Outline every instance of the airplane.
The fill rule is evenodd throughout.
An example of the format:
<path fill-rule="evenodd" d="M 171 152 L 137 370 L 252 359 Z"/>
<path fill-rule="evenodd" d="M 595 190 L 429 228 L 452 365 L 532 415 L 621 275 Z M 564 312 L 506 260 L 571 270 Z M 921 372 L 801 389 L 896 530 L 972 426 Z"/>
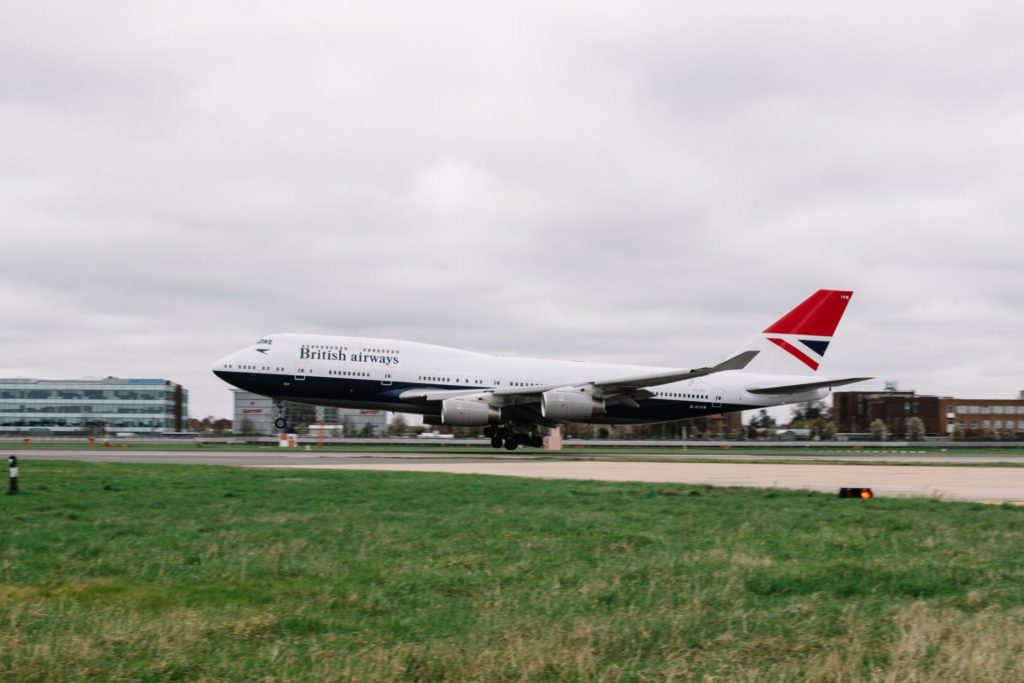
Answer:
<path fill-rule="evenodd" d="M 240 389 L 272 398 L 279 413 L 274 425 L 283 431 L 289 429 L 281 404 L 285 400 L 316 405 L 422 414 L 425 424 L 483 428 L 494 448 L 541 447 L 540 427 L 554 428 L 564 423 L 615 424 L 648 424 L 822 399 L 835 387 L 872 379 L 867 377 L 828 379 L 816 374 L 853 292 L 820 289 L 772 324 L 732 355 L 716 365 L 690 369 L 498 356 L 417 342 L 358 337 L 286 333 L 269 335 L 217 362 L 212 370 L 219 378 Z"/>

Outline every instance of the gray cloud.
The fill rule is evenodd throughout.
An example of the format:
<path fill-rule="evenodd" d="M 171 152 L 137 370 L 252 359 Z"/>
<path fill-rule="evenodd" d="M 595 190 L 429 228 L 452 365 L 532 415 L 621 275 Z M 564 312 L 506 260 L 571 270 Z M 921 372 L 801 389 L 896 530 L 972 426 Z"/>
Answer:
<path fill-rule="evenodd" d="M 193 413 L 227 415 L 230 394 L 208 371 L 214 360 L 268 332 L 288 330 L 394 336 L 511 354 L 679 365 L 714 363 L 818 286 L 857 290 L 826 369 L 837 374 L 871 374 L 931 393 L 1008 397 L 1023 389 L 1021 233 L 1024 129 L 1024 52 L 1016 32 L 1024 11 L 1012 3 L 865 3 L 843 8 L 807 2 L 689 6 L 676 3 L 518 3 L 511 7 L 466 2 L 422 3 L 34 3 L 10 2 L 0 7 L 0 188 L 4 248 L 0 253 L 2 376 L 166 375 L 191 389 Z"/>

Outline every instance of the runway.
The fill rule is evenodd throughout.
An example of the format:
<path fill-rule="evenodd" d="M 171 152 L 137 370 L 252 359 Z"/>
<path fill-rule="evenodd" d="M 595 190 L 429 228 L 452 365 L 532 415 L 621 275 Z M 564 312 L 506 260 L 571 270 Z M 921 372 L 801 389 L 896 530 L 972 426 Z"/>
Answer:
<path fill-rule="evenodd" d="M 129 451 L 79 451 L 54 449 L 17 452 L 25 477 L 31 477 L 31 460 L 75 460 L 106 462 L 225 465 L 241 467 L 436 472 L 556 479 L 577 479 L 626 482 L 677 483 L 812 490 L 832 493 L 842 487 L 871 487 L 878 496 L 922 496 L 947 500 L 1024 503 L 1024 467 L 964 466 L 945 463 L 939 466 L 846 464 L 782 464 L 759 462 L 662 462 L 590 460 L 539 460 L 535 457 L 506 455 L 490 458 L 455 454 L 430 456 L 396 453 L 318 453 L 296 452 L 283 455 L 276 451 L 263 452 Z M 693 453 L 690 458 L 723 457 Z M 1018 462 L 1018 458 L 1000 458 L 1000 462 Z M 930 457 L 916 457 L 916 462 L 929 461 Z"/>
<path fill-rule="evenodd" d="M 427 463 L 423 462 L 289 465 L 309 469 L 439 472 L 555 479 L 578 479 L 621 482 L 632 481 L 794 489 L 834 492 L 843 487 L 871 487 L 877 496 L 920 496 L 949 500 L 1024 503 L 1024 468 L 895 466 L 887 465 L 788 465 L 756 463 L 548 462 L 523 462 Z"/>

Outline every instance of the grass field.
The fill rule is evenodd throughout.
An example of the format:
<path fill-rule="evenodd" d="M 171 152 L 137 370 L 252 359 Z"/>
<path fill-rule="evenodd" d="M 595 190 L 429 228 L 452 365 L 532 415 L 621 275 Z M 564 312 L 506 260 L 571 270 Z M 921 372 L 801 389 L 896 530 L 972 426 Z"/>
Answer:
<path fill-rule="evenodd" d="M 824 494 L 403 473 L 250 470 L 202 466 L 110 465 L 22 460 L 22 494 L 0 497 L 5 529 L 0 538 L 0 679 L 7 681 L 143 680 L 392 681 L 852 681 L 1024 681 L 1024 508 L 900 499 L 840 500 Z"/>

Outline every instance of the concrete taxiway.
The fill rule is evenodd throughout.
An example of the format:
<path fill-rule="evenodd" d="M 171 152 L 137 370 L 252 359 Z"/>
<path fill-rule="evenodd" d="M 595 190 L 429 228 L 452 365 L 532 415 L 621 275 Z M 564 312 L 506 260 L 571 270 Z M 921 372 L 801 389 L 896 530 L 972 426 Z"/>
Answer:
<path fill-rule="evenodd" d="M 842 487 L 871 487 L 877 495 L 911 495 L 951 500 L 1024 503 L 1024 467 L 964 466 L 944 463 L 940 466 L 845 464 L 780 464 L 760 462 L 651 462 L 620 460 L 539 460 L 528 456 L 504 455 L 488 458 L 477 455 L 386 453 L 231 452 L 161 451 L 81 451 L 53 449 L 16 452 L 29 477 L 31 460 L 77 460 L 107 462 L 225 465 L 247 467 L 436 472 L 559 479 L 677 483 L 814 490 L 832 492 Z M 691 453 L 690 458 L 723 458 L 722 454 Z M 931 457 L 914 456 L 909 462 L 933 461 Z M 962 457 L 959 462 L 984 462 L 976 457 Z M 1000 462 L 1018 462 L 1018 457 L 1002 457 Z M 643 457 L 660 457 L 654 452 Z"/>

